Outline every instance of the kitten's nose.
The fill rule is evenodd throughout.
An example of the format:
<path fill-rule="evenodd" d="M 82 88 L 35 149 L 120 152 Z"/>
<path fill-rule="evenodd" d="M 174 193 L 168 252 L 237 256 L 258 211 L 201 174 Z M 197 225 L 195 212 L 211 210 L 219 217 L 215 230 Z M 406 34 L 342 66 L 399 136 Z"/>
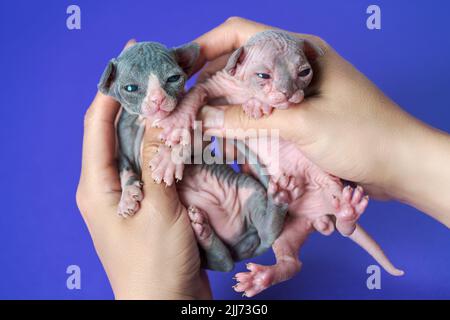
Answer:
<path fill-rule="evenodd" d="M 291 91 L 286 88 L 282 88 L 284 89 L 280 89 L 281 92 L 286 98 L 287 101 L 292 95 Z"/>
<path fill-rule="evenodd" d="M 287 79 L 283 79 L 283 81 L 279 81 L 279 82 L 276 87 L 280 93 L 284 95 L 285 100 L 288 101 L 296 91 L 296 87 L 292 82 L 291 84 L 291 80 Z"/>
<path fill-rule="evenodd" d="M 154 104 L 158 105 L 159 107 L 164 101 L 165 99 L 166 101 L 166 97 L 158 95 L 159 96 L 152 96 L 150 99 L 150 101 Z"/>
<path fill-rule="evenodd" d="M 156 106 L 160 107 L 165 100 L 165 95 L 160 91 L 158 91 L 154 93 L 150 96 L 150 102 Z"/>

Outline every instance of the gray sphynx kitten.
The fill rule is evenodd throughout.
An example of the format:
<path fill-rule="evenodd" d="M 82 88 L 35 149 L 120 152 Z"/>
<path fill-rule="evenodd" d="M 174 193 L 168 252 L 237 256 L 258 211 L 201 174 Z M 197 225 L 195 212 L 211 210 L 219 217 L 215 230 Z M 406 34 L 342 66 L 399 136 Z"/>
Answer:
<path fill-rule="evenodd" d="M 261 170 L 256 163 L 253 169 L 260 181 L 248 175 L 236 173 L 226 165 L 194 165 L 186 167 L 185 178 L 177 187 L 181 201 L 188 208 L 188 212 L 194 232 L 205 257 L 203 261 L 206 267 L 214 270 L 229 271 L 233 268 L 234 262 L 255 256 L 270 248 L 282 229 L 287 210 L 288 188 L 271 193 L 267 192 L 268 178 L 261 174 Z M 199 53 L 199 46 L 193 43 L 174 49 L 168 49 L 161 44 L 150 42 L 142 42 L 125 49 L 117 58 L 110 61 L 101 78 L 98 87 L 101 92 L 115 98 L 123 107 L 117 123 L 117 133 L 119 146 L 118 159 L 122 189 L 122 195 L 118 208 L 119 215 L 126 217 L 133 215 L 139 209 L 139 203 L 142 199 L 140 159 L 141 146 L 145 123 L 144 118 L 156 120 L 169 118 L 171 114 L 177 107 L 177 102 L 183 95 L 185 82 Z"/>

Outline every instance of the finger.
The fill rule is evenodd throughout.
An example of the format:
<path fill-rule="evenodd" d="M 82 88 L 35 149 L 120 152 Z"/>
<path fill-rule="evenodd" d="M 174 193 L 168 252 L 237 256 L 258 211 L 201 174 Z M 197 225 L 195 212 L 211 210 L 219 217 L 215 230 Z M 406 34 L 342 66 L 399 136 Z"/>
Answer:
<path fill-rule="evenodd" d="M 171 219 L 180 214 L 181 207 L 174 184 L 171 186 L 166 186 L 164 183 L 158 184 L 154 182 L 151 176 L 152 174 L 149 164 L 156 154 L 161 143 L 158 137 L 161 129 L 151 128 L 151 124 L 147 122 L 143 139 L 142 156 L 142 179 L 143 183 L 144 199 L 142 202 L 142 211 L 146 211 L 146 207 L 150 206 L 154 208 L 153 212 L 161 213 L 166 218 Z"/>
<path fill-rule="evenodd" d="M 114 123 L 120 108 L 120 104 L 113 99 L 98 92 L 93 102 L 86 113 L 84 125 L 84 131 L 82 163 L 82 176 L 88 177 L 93 181 L 104 180 L 105 177 L 113 177 L 112 180 L 118 179 L 118 172 L 116 166 L 115 150 L 116 145 L 115 136 L 115 127 Z"/>
<path fill-rule="evenodd" d="M 229 53 L 243 45 L 251 36 L 258 32 L 269 29 L 273 29 L 274 28 L 262 24 L 238 17 L 231 17 L 222 24 L 201 36 L 193 41 L 200 45 L 201 49 L 201 53 L 194 69 L 194 71 L 198 71 L 207 61 L 211 61 L 225 54 Z"/>
<path fill-rule="evenodd" d="M 278 134 L 284 138 L 295 142 L 302 132 L 303 115 L 307 112 L 302 110 L 308 108 L 306 100 L 299 105 L 285 110 L 274 110 L 272 114 L 268 117 L 257 119 L 252 118 L 245 114 L 241 106 L 233 106 L 215 107 L 207 106 L 203 107 L 199 113 L 199 117 L 203 124 L 205 134 L 213 136 L 225 137 L 231 139 L 237 138 L 238 139 L 252 138 L 270 135 Z"/>
<path fill-rule="evenodd" d="M 204 81 L 205 80 L 210 77 L 218 71 L 224 68 L 231 54 L 225 54 L 216 59 L 209 62 L 206 65 L 201 71 L 197 78 L 197 82 L 199 83 Z"/>

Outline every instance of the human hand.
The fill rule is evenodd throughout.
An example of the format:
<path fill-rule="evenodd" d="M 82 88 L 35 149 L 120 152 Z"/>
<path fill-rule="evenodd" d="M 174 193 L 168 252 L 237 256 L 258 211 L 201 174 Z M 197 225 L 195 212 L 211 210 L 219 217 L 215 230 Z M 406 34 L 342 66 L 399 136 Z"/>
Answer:
<path fill-rule="evenodd" d="M 200 269 L 199 251 L 186 210 L 180 202 L 175 187 L 166 187 L 153 182 L 148 165 L 144 165 L 142 174 L 144 198 L 138 213 L 130 219 L 123 219 L 117 215 L 117 207 L 121 194 L 121 190 L 115 156 L 115 129 L 114 122 L 120 107 L 118 103 L 108 96 L 98 93 L 85 115 L 85 127 L 83 147 L 82 172 L 77 192 L 77 203 L 91 235 L 94 245 L 107 274 L 116 298 L 121 299 L 210 299 L 211 294 L 206 273 Z M 158 129 L 147 129 L 144 138 L 142 163 L 148 164 L 158 148 Z"/>
<path fill-rule="evenodd" d="M 212 135 L 233 137 L 240 132 L 232 129 L 277 129 L 282 137 L 296 143 L 305 155 L 324 170 L 341 178 L 355 182 L 363 186 L 370 195 L 381 198 L 394 198 L 416 206 L 450 227 L 450 202 L 447 197 L 450 186 L 450 139 L 448 135 L 428 127 L 405 112 L 386 96 L 369 80 L 336 52 L 323 40 L 315 36 L 300 34 L 294 34 L 314 42 L 324 51 L 324 55 L 312 63 L 315 75 L 310 88 L 313 93 L 297 106 L 286 110 L 274 110 L 271 116 L 256 120 L 247 117 L 240 106 L 230 107 L 204 107 L 200 113 L 200 117 L 208 133 Z M 207 61 L 211 61 L 204 69 L 198 79 L 203 79 L 221 68 L 225 65 L 227 55 L 242 45 L 255 33 L 274 28 L 240 18 L 230 18 L 223 24 L 195 40 L 201 47 L 201 61 L 198 67 Z"/>

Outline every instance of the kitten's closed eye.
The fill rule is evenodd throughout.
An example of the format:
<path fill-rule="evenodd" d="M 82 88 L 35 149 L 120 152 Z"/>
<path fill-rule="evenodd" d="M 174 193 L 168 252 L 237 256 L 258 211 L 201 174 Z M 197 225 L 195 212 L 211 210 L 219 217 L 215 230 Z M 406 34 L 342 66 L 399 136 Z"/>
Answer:
<path fill-rule="evenodd" d="M 139 87 L 137 85 L 131 84 L 127 84 L 129 85 L 126 85 L 122 88 L 126 91 L 129 92 L 133 92 L 137 91 Z"/>
<path fill-rule="evenodd" d="M 168 83 L 173 83 L 179 81 L 181 77 L 181 75 L 172 75 L 174 76 L 170 76 L 167 80 Z"/>
<path fill-rule="evenodd" d="M 305 77 L 309 75 L 311 71 L 311 70 L 312 69 L 309 68 L 305 69 L 299 72 L 298 76 L 301 77 Z"/>

